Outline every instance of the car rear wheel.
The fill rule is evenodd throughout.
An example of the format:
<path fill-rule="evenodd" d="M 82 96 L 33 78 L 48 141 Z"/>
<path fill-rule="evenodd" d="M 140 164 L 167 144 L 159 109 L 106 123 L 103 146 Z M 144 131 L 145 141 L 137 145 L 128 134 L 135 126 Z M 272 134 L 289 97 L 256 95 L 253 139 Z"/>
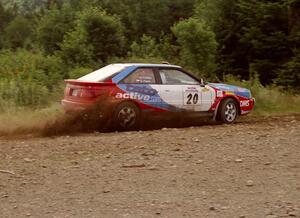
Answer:
<path fill-rule="evenodd" d="M 218 120 L 224 123 L 230 124 L 235 122 L 238 116 L 238 107 L 236 103 L 233 99 L 224 99 L 226 100 L 222 101 L 218 111 Z"/>
<path fill-rule="evenodd" d="M 138 128 L 140 123 L 140 111 L 138 107 L 134 104 L 130 102 L 126 102 L 119 104 L 116 109 L 114 115 L 114 123 L 116 128 L 120 130 L 133 130 Z"/>

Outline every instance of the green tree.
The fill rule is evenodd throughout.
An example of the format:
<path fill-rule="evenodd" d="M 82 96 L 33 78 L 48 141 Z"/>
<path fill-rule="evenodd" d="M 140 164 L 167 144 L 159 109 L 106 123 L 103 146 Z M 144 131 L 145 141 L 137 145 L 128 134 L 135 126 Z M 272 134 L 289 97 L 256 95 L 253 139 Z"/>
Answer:
<path fill-rule="evenodd" d="M 147 36 L 148 35 L 143 35 L 140 41 L 141 41 L 141 43 L 137 43 L 136 41 L 133 42 L 131 46 L 131 53 L 130 55 L 137 57 L 145 58 L 152 57 L 160 57 L 158 45 L 153 37 Z"/>
<path fill-rule="evenodd" d="M 5 31 L 5 29 L 8 23 L 13 19 L 13 14 L 12 16 L 11 11 L 7 10 L 0 1 L 0 49 L 4 47 Z"/>
<path fill-rule="evenodd" d="M 0 4 L 0 49 L 2 48 L 3 44 L 3 37 L 5 25 L 6 21 L 5 12 L 4 6 L 3 8 L 1 1 Z"/>
<path fill-rule="evenodd" d="M 264 0 L 257 1 L 253 0 L 204 0 L 197 4 L 196 11 L 196 17 L 206 21 L 212 28 L 216 34 L 216 38 L 219 45 L 217 51 L 218 75 L 231 74 L 238 76 L 244 79 L 250 79 L 252 71 L 258 73 L 260 80 L 264 85 L 272 83 L 275 78 L 276 80 L 279 72 L 281 72 L 279 77 L 283 78 L 281 70 L 291 65 L 291 62 L 295 54 L 294 50 L 299 48 L 299 44 L 300 34 L 298 35 L 300 0 L 280 0 L 278 1 Z"/>
<path fill-rule="evenodd" d="M 9 104 L 11 106 L 43 106 L 50 102 L 54 94 L 58 92 L 62 94 L 62 90 L 58 88 L 59 85 L 66 76 L 66 71 L 65 66 L 59 58 L 52 56 L 45 57 L 41 52 L 35 51 L 34 53 L 23 49 L 18 49 L 17 51 L 5 50 L 0 51 L 0 110 Z"/>
<path fill-rule="evenodd" d="M 180 56 L 183 64 L 187 67 L 194 71 L 199 72 L 203 76 L 207 77 L 212 77 L 215 69 L 215 57 L 217 45 L 215 38 L 215 34 L 211 31 L 208 25 L 203 21 L 193 18 L 189 18 L 189 19 L 181 21 L 172 27 L 172 30 L 177 38 L 177 41 L 181 47 L 180 50 Z"/>
<path fill-rule="evenodd" d="M 53 54 L 56 50 L 60 50 L 60 45 L 63 41 L 65 33 L 73 29 L 74 25 L 75 13 L 70 6 L 71 5 L 66 4 L 60 9 L 54 6 L 50 10 L 46 11 L 45 15 L 41 18 L 38 24 L 36 32 L 37 32 L 37 38 L 40 44 L 43 48 L 47 54 Z"/>
<path fill-rule="evenodd" d="M 29 20 L 24 17 L 19 15 L 6 26 L 5 31 L 5 40 L 8 47 L 14 49 L 25 47 L 30 45 L 30 38 L 32 34 L 32 25 Z"/>
<path fill-rule="evenodd" d="M 240 10 L 239 19 L 244 24 L 241 33 L 240 41 L 247 49 L 247 55 L 249 64 L 252 66 L 254 71 L 257 71 L 263 84 L 272 83 L 276 76 L 276 72 L 280 67 L 280 66 L 285 59 L 289 59 L 292 55 L 288 40 L 287 39 L 289 34 L 288 25 L 288 20 L 286 0 L 282 0 L 278 1 L 240 1 L 238 5 Z"/>
<path fill-rule="evenodd" d="M 286 63 L 282 65 L 280 69 L 278 69 L 277 74 L 277 78 L 275 79 L 275 83 L 278 85 L 285 87 L 289 90 L 293 90 L 296 92 L 300 92 L 300 52 L 296 52 L 298 53 Z"/>
<path fill-rule="evenodd" d="M 216 62 L 218 63 L 217 74 L 218 78 L 223 78 L 227 74 L 235 75 L 236 76 L 241 76 L 244 80 L 249 78 L 248 52 L 248 48 L 244 44 L 240 43 L 241 31 L 243 26 L 238 15 L 239 12 L 238 3 L 239 0 L 204 0 L 196 5 L 195 14 L 197 18 L 205 21 L 212 29 L 215 32 L 218 45 L 216 57 Z"/>
<path fill-rule="evenodd" d="M 134 41 L 131 46 L 131 50 L 128 54 L 130 57 L 143 59 L 144 60 L 154 60 L 154 59 L 162 61 L 167 61 L 174 64 L 180 63 L 178 56 L 179 51 L 180 47 L 172 42 L 172 36 L 170 35 L 162 34 L 158 40 L 157 40 L 153 37 L 145 35 L 143 35 L 139 41 Z"/>
<path fill-rule="evenodd" d="M 125 38 L 123 32 L 123 27 L 118 17 L 107 14 L 104 10 L 97 8 L 92 7 L 80 12 L 77 20 L 75 29 L 67 34 L 64 41 L 62 45 L 62 53 L 65 60 L 80 64 L 86 64 L 99 63 L 106 62 L 108 58 L 115 56 L 121 56 L 124 52 L 123 47 L 124 49 Z"/>
<path fill-rule="evenodd" d="M 145 0 L 141 1 L 131 0 L 93 0 L 96 4 L 100 5 L 108 11 L 109 13 L 116 14 L 120 17 L 123 23 L 126 28 L 125 32 L 128 39 L 134 41 L 138 41 L 144 35 L 150 36 L 156 39 L 159 39 L 162 32 L 169 34 L 171 33 L 170 28 L 173 24 L 181 19 L 189 18 L 193 13 L 194 4 L 197 0 Z M 72 0 L 75 1 L 81 1 L 79 0 Z"/>
<path fill-rule="evenodd" d="M 299 94 L 300 90 L 300 0 L 292 0 L 287 3 L 288 11 L 289 34 L 288 39 L 289 47 L 292 51 L 293 57 L 289 59 L 286 63 L 285 62 L 277 72 L 278 78 L 275 79 L 276 84 L 283 86 L 291 90 L 296 90 Z"/>

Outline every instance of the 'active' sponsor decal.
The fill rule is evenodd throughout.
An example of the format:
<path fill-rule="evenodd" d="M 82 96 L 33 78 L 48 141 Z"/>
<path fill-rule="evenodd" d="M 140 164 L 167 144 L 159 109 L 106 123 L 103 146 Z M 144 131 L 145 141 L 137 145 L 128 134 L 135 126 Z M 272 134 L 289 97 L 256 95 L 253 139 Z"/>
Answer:
<path fill-rule="evenodd" d="M 135 92 L 130 92 L 132 93 L 117 93 L 115 97 L 118 99 L 130 99 L 144 101 L 149 101 L 151 98 L 151 96 L 147 95 L 140 94 Z"/>

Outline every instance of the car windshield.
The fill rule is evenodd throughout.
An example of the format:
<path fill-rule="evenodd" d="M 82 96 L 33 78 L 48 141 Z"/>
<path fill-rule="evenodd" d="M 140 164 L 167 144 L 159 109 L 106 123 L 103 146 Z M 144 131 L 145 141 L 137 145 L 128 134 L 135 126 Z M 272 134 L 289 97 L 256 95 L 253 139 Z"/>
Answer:
<path fill-rule="evenodd" d="M 109 78 L 115 74 L 121 71 L 127 67 L 126 65 L 116 64 L 111 64 L 93 72 L 82 77 L 78 79 L 79 81 L 92 82 L 102 82 Z"/>

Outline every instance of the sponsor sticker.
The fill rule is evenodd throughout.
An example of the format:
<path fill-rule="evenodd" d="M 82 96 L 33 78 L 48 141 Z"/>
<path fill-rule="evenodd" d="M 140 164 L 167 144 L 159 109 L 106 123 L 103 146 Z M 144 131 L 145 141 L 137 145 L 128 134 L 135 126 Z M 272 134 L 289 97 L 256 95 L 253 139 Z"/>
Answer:
<path fill-rule="evenodd" d="M 235 93 L 232 91 L 225 91 L 226 96 L 227 95 L 231 95 Z"/>
<path fill-rule="evenodd" d="M 244 101 L 240 101 L 240 107 L 249 107 L 250 105 L 250 101 L 248 100 L 242 100 Z"/>
<path fill-rule="evenodd" d="M 202 89 L 202 92 L 209 92 L 210 90 L 206 87 Z"/>
<path fill-rule="evenodd" d="M 190 92 L 188 93 L 193 92 L 198 92 L 197 88 L 195 87 L 187 87 L 185 91 L 186 92 Z"/>
<path fill-rule="evenodd" d="M 140 93 L 141 94 L 153 96 L 157 94 L 158 93 L 157 90 L 151 88 L 145 87 L 147 86 L 143 87 L 131 85 L 127 85 L 126 88 L 127 91 L 132 92 Z"/>
<path fill-rule="evenodd" d="M 150 95 L 145 95 L 134 92 L 130 92 L 132 93 L 117 93 L 115 97 L 115 98 L 120 99 L 130 99 L 144 101 L 148 101 L 152 98 L 151 97 Z"/>
<path fill-rule="evenodd" d="M 216 94 L 218 98 L 219 97 L 223 97 L 223 91 L 219 90 L 218 90 Z"/>

